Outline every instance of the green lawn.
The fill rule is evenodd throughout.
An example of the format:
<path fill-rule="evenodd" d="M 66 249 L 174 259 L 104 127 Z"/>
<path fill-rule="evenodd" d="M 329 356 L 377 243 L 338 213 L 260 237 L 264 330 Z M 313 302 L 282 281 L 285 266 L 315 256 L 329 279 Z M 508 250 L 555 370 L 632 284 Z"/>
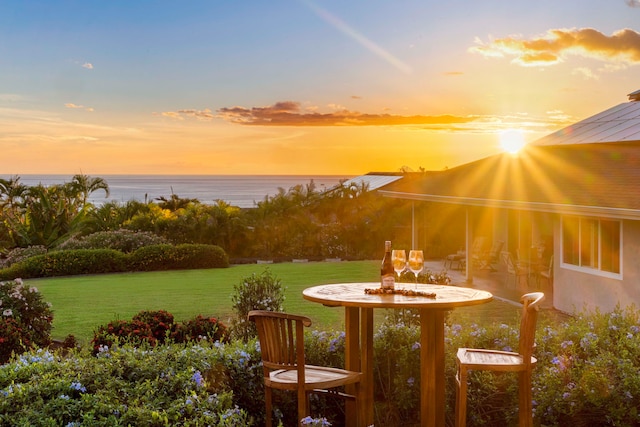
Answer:
<path fill-rule="evenodd" d="M 52 337 L 61 339 L 72 333 L 81 343 L 90 340 L 96 327 L 116 319 L 129 319 L 141 310 L 166 310 L 172 313 L 177 321 L 189 319 L 199 314 L 215 316 L 228 323 L 233 315 L 231 297 L 234 285 L 253 273 L 261 274 L 267 267 L 285 286 L 285 311 L 304 314 L 310 317 L 316 326 L 322 328 L 341 328 L 343 320 L 343 310 L 339 308 L 329 308 L 302 299 L 302 290 L 307 287 L 320 284 L 379 280 L 379 261 L 358 261 L 353 262 L 328 262 L 288 263 L 264 265 L 253 264 L 234 266 L 224 269 L 189 270 L 81 276 L 25 280 L 29 284 L 37 287 L 43 295 L 44 299 L 52 304 L 54 315 Z"/>

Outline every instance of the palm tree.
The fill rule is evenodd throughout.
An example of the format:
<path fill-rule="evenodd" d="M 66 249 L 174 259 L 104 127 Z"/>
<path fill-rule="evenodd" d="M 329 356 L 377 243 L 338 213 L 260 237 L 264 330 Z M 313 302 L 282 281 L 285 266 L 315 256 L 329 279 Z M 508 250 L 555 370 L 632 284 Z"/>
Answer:
<path fill-rule="evenodd" d="M 20 177 L 16 175 L 8 179 L 0 179 L 0 208 L 5 207 L 14 208 L 18 201 L 23 199 L 24 195 L 28 188 L 25 184 L 20 183 Z"/>
<path fill-rule="evenodd" d="M 88 199 L 91 194 L 99 190 L 103 190 L 105 193 L 105 198 L 109 197 L 110 193 L 108 183 L 103 178 L 97 177 L 92 177 L 82 174 L 76 174 L 68 184 L 66 188 L 71 192 L 70 196 L 79 201 L 81 206 L 86 205 Z"/>

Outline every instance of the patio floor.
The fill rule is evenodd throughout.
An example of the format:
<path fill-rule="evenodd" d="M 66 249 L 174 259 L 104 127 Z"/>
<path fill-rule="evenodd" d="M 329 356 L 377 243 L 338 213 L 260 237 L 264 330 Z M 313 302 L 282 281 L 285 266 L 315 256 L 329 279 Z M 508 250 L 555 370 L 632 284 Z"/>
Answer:
<path fill-rule="evenodd" d="M 491 292 L 494 296 L 495 300 L 501 301 L 520 306 L 520 297 L 524 294 L 530 292 L 539 291 L 544 292 L 545 296 L 542 307 L 544 309 L 553 309 L 553 298 L 552 289 L 544 279 L 537 283 L 534 277 L 528 278 L 528 280 L 521 280 L 520 286 L 515 286 L 513 276 L 511 276 L 499 266 L 498 271 L 492 271 L 488 269 L 475 270 L 472 284 L 465 281 L 465 270 L 451 269 L 445 268 L 444 264 L 444 260 L 429 260 L 425 262 L 426 268 L 436 273 L 446 270 L 448 275 L 452 278 L 452 284 L 455 285 L 475 288 Z"/>

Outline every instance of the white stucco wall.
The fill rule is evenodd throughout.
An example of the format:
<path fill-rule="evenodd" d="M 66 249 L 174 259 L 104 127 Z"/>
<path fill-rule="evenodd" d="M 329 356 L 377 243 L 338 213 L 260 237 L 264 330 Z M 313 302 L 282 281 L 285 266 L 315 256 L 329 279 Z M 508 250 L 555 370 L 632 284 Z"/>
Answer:
<path fill-rule="evenodd" d="M 622 279 L 616 279 L 574 270 L 563 268 L 560 262 L 561 252 L 560 219 L 554 223 L 554 250 L 555 258 L 553 299 L 555 308 L 568 313 L 576 313 L 585 309 L 591 311 L 597 308 L 604 312 L 612 311 L 618 304 L 622 307 L 633 305 L 640 307 L 640 221 L 622 221 L 623 239 Z"/>

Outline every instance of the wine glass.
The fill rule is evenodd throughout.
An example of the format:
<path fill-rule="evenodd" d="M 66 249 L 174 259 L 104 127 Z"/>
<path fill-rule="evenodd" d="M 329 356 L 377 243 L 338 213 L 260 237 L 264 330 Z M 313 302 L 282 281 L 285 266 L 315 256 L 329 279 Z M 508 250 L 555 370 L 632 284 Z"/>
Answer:
<path fill-rule="evenodd" d="M 409 253 L 409 258 L 408 263 L 409 269 L 413 272 L 415 276 L 416 289 L 417 291 L 417 284 L 418 284 L 417 280 L 419 273 L 423 270 L 424 266 L 424 258 L 422 250 L 411 250 Z"/>
<path fill-rule="evenodd" d="M 407 261 L 406 256 L 406 250 L 392 250 L 392 261 L 393 267 L 399 279 L 401 273 L 406 269 L 406 265 Z"/>

